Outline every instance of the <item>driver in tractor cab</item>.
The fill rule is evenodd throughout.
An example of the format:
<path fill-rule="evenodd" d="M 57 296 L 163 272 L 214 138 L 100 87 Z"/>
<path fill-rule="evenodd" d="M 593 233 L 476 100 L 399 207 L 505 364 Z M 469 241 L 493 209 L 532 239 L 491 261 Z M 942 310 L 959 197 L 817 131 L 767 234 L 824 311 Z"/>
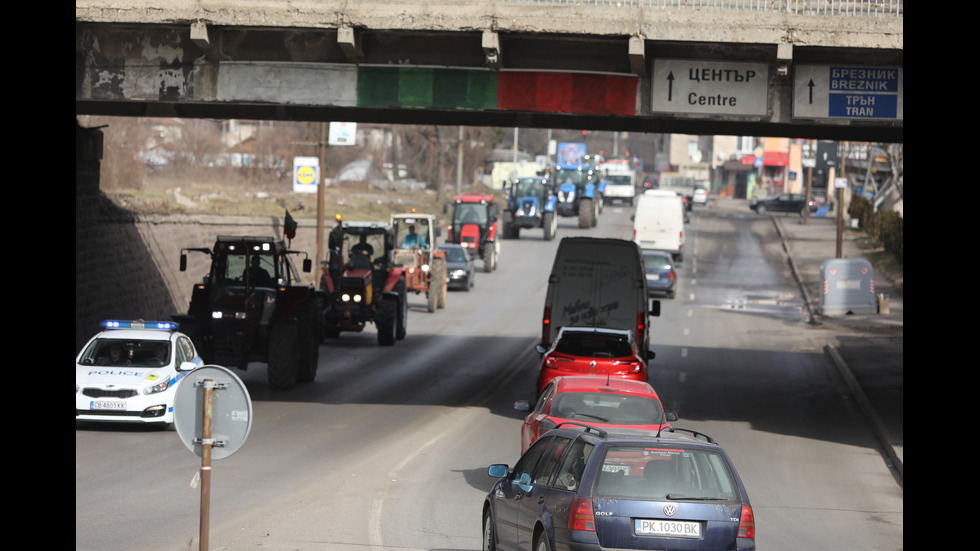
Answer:
<path fill-rule="evenodd" d="M 347 265 L 348 269 L 370 270 L 373 268 L 371 258 L 373 254 L 373 247 L 367 241 L 367 236 L 362 234 L 358 243 L 351 247 L 349 261 Z"/>
<path fill-rule="evenodd" d="M 257 255 L 252 255 L 250 266 L 244 272 L 242 278 L 245 281 L 249 281 L 252 287 L 270 287 L 274 286 L 273 279 L 265 269 L 261 267 L 261 257 Z"/>
<path fill-rule="evenodd" d="M 425 248 L 425 245 L 423 237 L 417 233 L 415 224 L 410 224 L 408 227 L 408 233 L 404 238 L 401 245 L 401 248 Z"/>
<path fill-rule="evenodd" d="M 468 208 L 462 219 L 462 223 L 467 224 L 479 224 L 480 222 L 479 216 L 473 208 Z"/>

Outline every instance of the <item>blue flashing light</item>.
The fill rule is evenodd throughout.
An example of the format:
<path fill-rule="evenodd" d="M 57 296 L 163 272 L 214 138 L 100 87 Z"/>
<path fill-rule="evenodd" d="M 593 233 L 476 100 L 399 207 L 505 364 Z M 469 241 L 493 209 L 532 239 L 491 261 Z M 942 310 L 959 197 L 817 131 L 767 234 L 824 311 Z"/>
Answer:
<path fill-rule="evenodd" d="M 100 323 L 100 326 L 106 329 L 155 329 L 173 331 L 177 330 L 178 326 L 178 322 L 158 321 L 150 321 L 148 322 L 140 320 L 129 321 L 123 320 L 106 320 Z"/>

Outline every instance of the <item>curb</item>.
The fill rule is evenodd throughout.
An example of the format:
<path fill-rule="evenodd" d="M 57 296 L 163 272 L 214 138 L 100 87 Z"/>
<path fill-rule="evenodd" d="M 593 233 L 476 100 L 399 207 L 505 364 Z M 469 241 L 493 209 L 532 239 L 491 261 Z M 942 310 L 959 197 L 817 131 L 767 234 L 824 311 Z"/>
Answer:
<path fill-rule="evenodd" d="M 856 398 L 859 408 L 868 420 L 872 430 L 889 462 L 891 467 L 897 472 L 900 483 L 904 484 L 903 463 L 891 443 L 891 439 L 883 423 L 871 404 L 850 368 L 841 355 L 837 348 L 828 344 L 823 348 L 835 365 L 851 392 Z M 810 298 L 802 277 L 790 253 L 785 233 L 778 217 L 772 217 L 773 221 L 781 240 L 783 249 L 786 254 L 791 270 L 804 298 L 809 325 L 816 324 Z"/>
<path fill-rule="evenodd" d="M 835 365 L 849 388 L 856 398 L 859 407 L 868 420 L 875 435 L 886 456 L 897 473 L 902 484 L 904 480 L 903 469 L 903 462 L 891 444 L 891 439 L 880 418 L 868 400 L 857 380 L 835 346 L 826 345 L 824 349 Z"/>

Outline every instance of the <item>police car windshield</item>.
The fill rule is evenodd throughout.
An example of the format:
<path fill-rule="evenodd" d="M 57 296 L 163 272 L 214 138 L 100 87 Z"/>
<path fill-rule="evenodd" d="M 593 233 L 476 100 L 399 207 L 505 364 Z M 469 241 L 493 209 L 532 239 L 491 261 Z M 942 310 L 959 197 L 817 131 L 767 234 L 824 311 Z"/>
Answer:
<path fill-rule="evenodd" d="M 84 365 L 145 367 L 161 367 L 169 364 L 171 351 L 168 341 L 152 340 L 118 339 L 101 338 L 93 341 L 86 349 L 81 357 L 80 362 Z"/>

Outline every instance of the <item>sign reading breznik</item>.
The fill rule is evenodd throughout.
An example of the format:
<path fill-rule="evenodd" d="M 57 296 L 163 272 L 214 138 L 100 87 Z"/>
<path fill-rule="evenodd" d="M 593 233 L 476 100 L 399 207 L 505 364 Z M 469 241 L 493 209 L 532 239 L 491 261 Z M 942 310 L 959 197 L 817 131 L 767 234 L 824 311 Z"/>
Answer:
<path fill-rule="evenodd" d="M 903 67 L 867 67 L 828 65 L 797 65 L 794 72 L 793 113 L 794 118 L 820 119 L 887 120 L 904 121 L 903 104 Z"/>
<path fill-rule="evenodd" d="M 665 60 L 655 59 L 652 80 L 652 111 L 662 113 L 718 115 L 735 116 L 768 116 L 769 80 L 769 64 L 738 62 L 686 60 Z"/>

